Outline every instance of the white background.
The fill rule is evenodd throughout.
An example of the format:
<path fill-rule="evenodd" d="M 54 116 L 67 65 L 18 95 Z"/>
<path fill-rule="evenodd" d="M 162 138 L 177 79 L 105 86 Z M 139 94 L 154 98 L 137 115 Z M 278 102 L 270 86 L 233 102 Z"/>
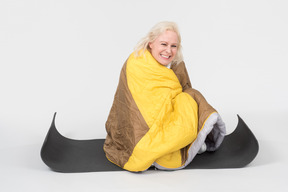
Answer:
<path fill-rule="evenodd" d="M 202 191 L 258 191 L 263 190 L 284 191 L 288 189 L 287 178 L 288 165 L 287 138 L 288 92 L 287 88 L 288 40 L 288 2 L 284 0 L 244 0 L 240 1 L 218 0 L 192 1 L 176 0 L 148 0 L 144 1 L 128 0 L 0 0 L 0 184 L 0 191 L 163 191 L 187 190 Z M 228 133 L 233 131 L 237 124 L 237 113 L 241 116 L 258 138 L 260 149 L 258 156 L 248 167 L 241 169 L 207 170 L 184 170 L 172 172 L 150 171 L 143 174 L 135 174 L 127 172 L 108 172 L 73 174 L 64 174 L 53 172 L 41 161 L 40 150 L 54 113 L 58 111 L 56 123 L 58 130 L 65 136 L 76 139 L 87 139 L 102 138 L 106 137 L 105 124 L 118 82 L 121 67 L 137 43 L 150 29 L 156 23 L 164 20 L 175 21 L 179 26 L 182 35 L 184 59 L 194 88 L 200 90 L 212 106 L 218 110 L 227 125 Z"/>

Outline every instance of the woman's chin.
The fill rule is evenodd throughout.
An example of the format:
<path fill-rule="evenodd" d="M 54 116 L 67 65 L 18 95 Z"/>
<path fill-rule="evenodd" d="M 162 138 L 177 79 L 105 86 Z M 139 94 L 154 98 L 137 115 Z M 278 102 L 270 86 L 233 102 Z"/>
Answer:
<path fill-rule="evenodd" d="M 170 60 L 168 61 L 169 60 L 165 61 L 160 60 L 162 61 L 158 61 L 161 65 L 165 66 L 170 65 L 168 64 L 172 62 Z"/>

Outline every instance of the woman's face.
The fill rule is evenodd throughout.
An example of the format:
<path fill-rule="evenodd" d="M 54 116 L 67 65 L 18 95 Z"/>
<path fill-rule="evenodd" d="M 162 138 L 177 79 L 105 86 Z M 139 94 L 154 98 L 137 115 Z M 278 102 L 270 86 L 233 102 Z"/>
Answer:
<path fill-rule="evenodd" d="M 177 53 L 178 47 L 178 37 L 176 32 L 167 30 L 163 33 L 157 38 L 156 37 L 155 41 L 149 43 L 149 48 L 150 46 L 152 56 L 161 64 L 165 66 L 172 62 L 175 57 Z"/>

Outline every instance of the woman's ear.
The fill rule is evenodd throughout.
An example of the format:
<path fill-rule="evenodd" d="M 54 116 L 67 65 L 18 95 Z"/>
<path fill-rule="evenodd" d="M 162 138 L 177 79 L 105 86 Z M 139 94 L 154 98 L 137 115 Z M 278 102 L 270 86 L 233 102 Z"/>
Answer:
<path fill-rule="evenodd" d="M 152 47 L 152 42 L 149 42 L 148 44 L 150 49 L 152 49 L 152 48 L 151 45 Z"/>

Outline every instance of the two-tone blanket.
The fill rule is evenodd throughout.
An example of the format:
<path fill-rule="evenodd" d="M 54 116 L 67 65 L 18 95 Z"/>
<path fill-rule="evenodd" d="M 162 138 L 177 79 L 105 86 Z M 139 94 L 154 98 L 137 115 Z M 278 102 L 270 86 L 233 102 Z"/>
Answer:
<path fill-rule="evenodd" d="M 135 172 L 147 170 L 153 164 L 157 169 L 171 170 L 175 170 L 183 168 L 189 164 L 197 154 L 200 148 L 205 142 L 207 147 L 207 151 L 212 151 L 217 150 L 222 142 L 226 133 L 225 125 L 217 111 L 207 102 L 200 92 L 192 88 L 190 80 L 184 62 L 177 64 L 172 62 L 171 69 L 167 68 L 156 61 L 149 51 L 145 51 L 142 56 L 137 57 L 132 53 L 125 63 L 121 71 L 119 82 L 112 107 L 109 114 L 106 124 L 107 136 L 104 145 L 104 150 L 108 159 L 113 163 L 126 170 Z"/>

